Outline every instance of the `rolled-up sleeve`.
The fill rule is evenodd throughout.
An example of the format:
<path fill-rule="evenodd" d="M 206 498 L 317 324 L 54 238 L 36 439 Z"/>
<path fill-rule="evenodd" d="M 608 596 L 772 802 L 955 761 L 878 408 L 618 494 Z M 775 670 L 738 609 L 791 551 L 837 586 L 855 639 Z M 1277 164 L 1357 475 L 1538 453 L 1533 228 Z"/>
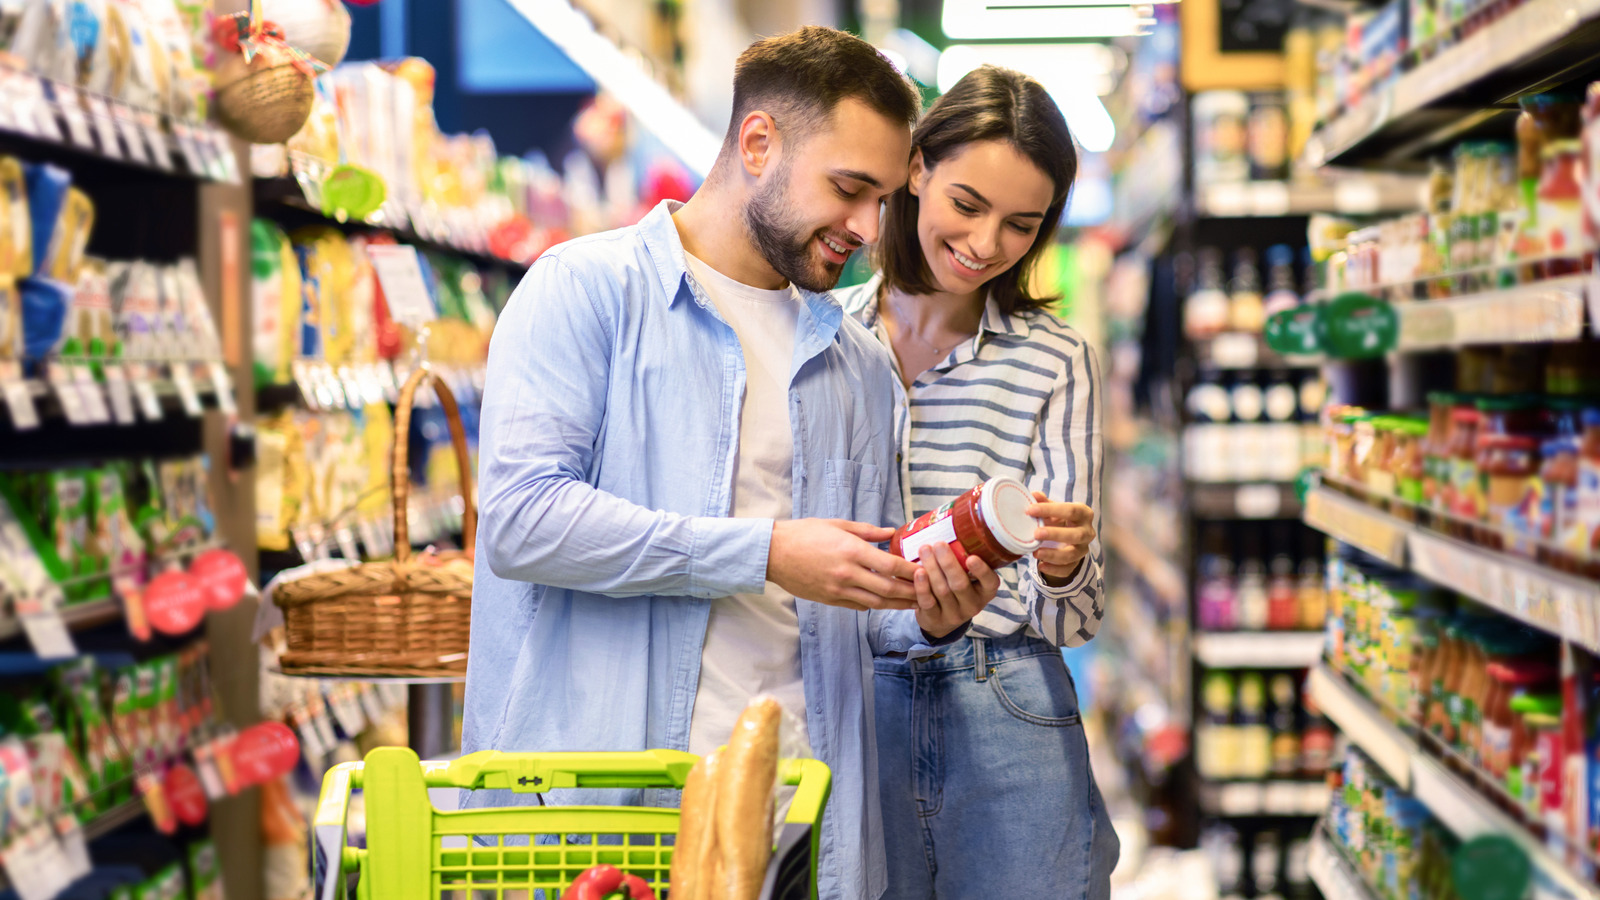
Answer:
<path fill-rule="evenodd" d="M 663 594 L 709 598 L 763 590 L 773 523 L 769 520 L 686 516 L 642 507 L 587 484 L 605 415 L 617 315 L 616 299 L 598 296 L 559 256 L 546 255 L 535 263 L 513 294 L 491 340 L 480 432 L 480 526 L 485 562 L 498 577 L 612 596 Z"/>
<path fill-rule="evenodd" d="M 1030 452 L 1030 489 L 1042 492 L 1052 500 L 1086 504 L 1093 510 L 1093 525 L 1097 536 L 1076 572 L 1064 586 L 1047 585 L 1034 558 L 1028 557 L 1020 576 L 1019 593 L 1034 630 L 1057 646 L 1070 647 L 1085 644 L 1096 635 L 1104 616 L 1104 596 L 1101 500 L 1103 465 L 1102 411 L 1099 394 L 1100 366 L 1092 345 L 1082 342 L 1055 381 L 1039 425 L 1039 435 Z"/>

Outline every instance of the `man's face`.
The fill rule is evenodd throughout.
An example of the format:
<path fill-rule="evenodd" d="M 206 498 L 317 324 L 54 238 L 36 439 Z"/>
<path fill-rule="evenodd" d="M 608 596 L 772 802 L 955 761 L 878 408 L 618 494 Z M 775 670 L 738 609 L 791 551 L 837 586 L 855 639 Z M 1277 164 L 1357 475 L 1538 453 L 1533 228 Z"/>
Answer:
<path fill-rule="evenodd" d="M 849 98 L 835 107 L 830 117 L 797 142 L 792 137 L 783 143 L 778 159 L 762 173 L 744 211 L 745 224 L 762 255 L 778 274 L 802 288 L 822 292 L 834 288 L 852 251 L 877 240 L 882 199 L 906 183 L 910 144 L 909 126 L 882 115 L 860 100 Z"/>

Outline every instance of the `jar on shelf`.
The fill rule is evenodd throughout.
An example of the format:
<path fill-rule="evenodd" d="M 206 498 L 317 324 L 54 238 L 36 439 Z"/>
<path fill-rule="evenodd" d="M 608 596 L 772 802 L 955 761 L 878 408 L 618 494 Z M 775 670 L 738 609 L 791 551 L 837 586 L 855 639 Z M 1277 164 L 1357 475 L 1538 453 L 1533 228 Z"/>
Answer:
<path fill-rule="evenodd" d="M 1446 522 L 1445 533 L 1469 541 L 1475 536 L 1472 524 L 1482 518 L 1482 491 L 1477 464 L 1477 435 L 1481 416 L 1475 405 L 1463 403 L 1452 408 L 1450 436 L 1448 445 L 1450 481 L 1446 489 L 1446 507 L 1451 517 Z"/>
<path fill-rule="evenodd" d="M 1600 557 L 1596 556 L 1595 549 L 1600 540 L 1600 409 L 1584 410 L 1582 421 L 1584 427 L 1578 463 L 1578 482 L 1576 488 L 1576 530 L 1566 542 L 1578 556 L 1580 569 L 1584 575 L 1591 578 L 1600 577 Z"/>
<path fill-rule="evenodd" d="M 1542 270 L 1545 278 L 1580 272 L 1584 253 L 1582 193 L 1579 175 L 1581 168 L 1581 143 L 1575 139 L 1559 139 L 1548 142 L 1543 149 L 1541 175 L 1537 190 L 1537 223 L 1536 240 L 1547 258 Z"/>
<path fill-rule="evenodd" d="M 1385 501 L 1396 495 L 1397 478 L 1393 466 L 1397 440 L 1397 423 L 1393 416 L 1373 416 L 1367 423 L 1372 432 L 1371 445 L 1363 465 L 1363 482 L 1370 493 Z M 1358 445 L 1362 439 L 1360 432 L 1362 426 L 1358 423 Z"/>
<path fill-rule="evenodd" d="M 1529 435 L 1483 433 L 1479 438 L 1479 468 L 1483 479 L 1487 528 L 1482 535 L 1482 543 L 1496 549 L 1510 549 L 1531 554 L 1532 545 L 1516 539 L 1516 535 L 1527 533 L 1526 523 L 1537 515 L 1539 481 L 1538 439 Z"/>
<path fill-rule="evenodd" d="M 1541 443 L 1538 482 L 1539 502 L 1535 518 L 1528 524 L 1528 533 L 1537 542 L 1535 555 L 1542 563 L 1560 571 L 1576 573 L 1581 546 L 1574 546 L 1573 536 L 1577 530 L 1577 493 L 1581 439 L 1576 436 L 1556 436 Z"/>
<path fill-rule="evenodd" d="M 1392 466 L 1396 479 L 1396 493 L 1401 503 L 1396 505 L 1395 513 L 1408 522 L 1416 519 L 1416 508 L 1423 503 L 1426 462 L 1423 449 L 1430 423 L 1421 419 L 1397 416 L 1395 432 L 1396 444 Z"/>
<path fill-rule="evenodd" d="M 1451 429 L 1451 413 L 1454 406 L 1461 402 L 1460 396 L 1453 392 L 1437 391 L 1428 394 L 1429 415 L 1425 436 L 1421 445 L 1424 462 L 1422 492 L 1422 503 L 1433 509 L 1443 509 L 1445 496 L 1450 479 L 1449 470 L 1449 444 Z"/>

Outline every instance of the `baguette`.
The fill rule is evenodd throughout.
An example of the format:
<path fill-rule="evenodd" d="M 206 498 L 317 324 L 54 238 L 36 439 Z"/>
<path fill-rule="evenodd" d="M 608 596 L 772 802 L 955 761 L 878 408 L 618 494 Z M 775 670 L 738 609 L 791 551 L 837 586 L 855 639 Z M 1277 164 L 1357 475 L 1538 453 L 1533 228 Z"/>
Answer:
<path fill-rule="evenodd" d="M 777 767 L 780 704 L 769 696 L 753 700 L 740 716 L 718 767 L 715 826 L 718 853 L 723 871 L 710 900 L 757 900 L 772 850 L 773 793 Z"/>
<path fill-rule="evenodd" d="M 715 854 L 714 812 L 719 762 L 722 750 L 718 750 L 696 762 L 687 776 L 681 797 L 679 828 L 672 859 L 669 880 L 673 900 L 709 900 L 711 884 L 711 862 Z"/>

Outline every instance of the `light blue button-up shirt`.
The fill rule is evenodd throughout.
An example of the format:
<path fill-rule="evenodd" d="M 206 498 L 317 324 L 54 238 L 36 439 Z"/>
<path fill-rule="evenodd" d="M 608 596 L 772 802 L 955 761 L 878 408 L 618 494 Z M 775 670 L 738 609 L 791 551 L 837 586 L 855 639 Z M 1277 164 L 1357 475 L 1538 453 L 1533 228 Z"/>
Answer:
<path fill-rule="evenodd" d="M 662 203 L 635 226 L 574 240 L 546 252 L 526 274 L 496 326 L 490 350 L 480 432 L 480 521 L 463 735 L 463 750 L 554 751 L 686 749 L 711 598 L 763 590 L 773 521 L 729 518 L 746 370 L 739 341 L 687 270 L 670 203 Z M 788 399 L 794 441 L 793 508 L 796 517 L 835 517 L 891 526 L 903 521 L 896 454 L 893 373 L 883 346 L 826 295 L 802 291 Z M 799 599 L 797 606 L 810 742 L 835 777 L 821 832 L 820 897 L 876 899 L 885 889 L 872 692 L 873 655 L 924 655 L 934 652 L 910 612 L 864 614 Z M 676 804 L 672 792 L 553 792 L 548 802 Z M 525 802 L 525 798 L 479 791 L 469 805 Z"/>

